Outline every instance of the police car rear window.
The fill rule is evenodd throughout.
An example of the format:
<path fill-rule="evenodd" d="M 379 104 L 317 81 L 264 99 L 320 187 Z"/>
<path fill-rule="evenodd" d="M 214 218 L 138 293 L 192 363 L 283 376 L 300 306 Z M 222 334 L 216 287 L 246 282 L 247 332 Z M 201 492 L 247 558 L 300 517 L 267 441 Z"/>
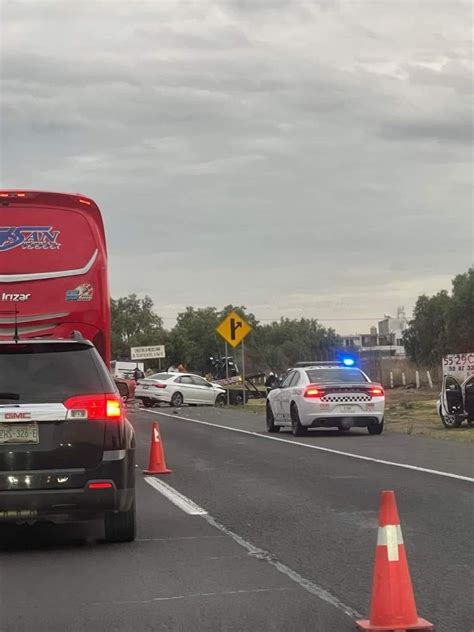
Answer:
<path fill-rule="evenodd" d="M 354 383 L 367 382 L 368 380 L 361 371 L 357 369 L 334 368 L 322 368 L 320 369 L 306 370 L 308 378 L 311 383 Z"/>
<path fill-rule="evenodd" d="M 51 345 L 20 345 L 16 349 L 14 345 L 0 346 L 0 405 L 32 403 L 59 403 L 74 395 L 103 393 L 106 384 L 100 374 L 94 356 L 94 350 L 90 347 L 80 347 L 73 349 L 69 346 Z"/>

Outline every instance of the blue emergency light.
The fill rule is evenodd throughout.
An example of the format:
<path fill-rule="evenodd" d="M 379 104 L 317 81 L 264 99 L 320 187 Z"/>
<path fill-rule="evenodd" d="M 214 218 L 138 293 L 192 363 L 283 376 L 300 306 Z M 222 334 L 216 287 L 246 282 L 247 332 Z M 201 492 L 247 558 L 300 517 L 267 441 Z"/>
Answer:
<path fill-rule="evenodd" d="M 342 363 L 344 366 L 351 367 L 355 365 L 355 360 L 352 358 L 347 357 L 342 359 Z"/>

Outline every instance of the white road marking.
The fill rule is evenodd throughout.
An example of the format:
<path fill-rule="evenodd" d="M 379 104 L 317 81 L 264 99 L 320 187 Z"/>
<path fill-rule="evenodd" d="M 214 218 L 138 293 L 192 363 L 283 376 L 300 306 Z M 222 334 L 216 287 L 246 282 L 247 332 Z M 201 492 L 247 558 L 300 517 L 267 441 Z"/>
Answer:
<path fill-rule="evenodd" d="M 144 480 L 184 512 L 191 515 L 204 515 L 208 513 L 192 501 L 170 486 L 161 480 L 149 476 L 145 476 Z"/>
<path fill-rule="evenodd" d="M 252 436 L 263 439 L 275 441 L 297 446 L 361 460 L 410 470 L 474 483 L 474 478 L 447 472 L 422 467 L 403 463 L 389 461 L 347 452 L 310 444 L 294 441 L 260 433 L 222 425 L 172 414 L 164 413 L 160 411 L 146 410 L 149 413 L 186 421 Z"/>
<path fill-rule="evenodd" d="M 231 590 L 227 591 L 202 593 L 193 593 L 164 597 L 157 597 L 145 600 L 127 600 L 104 602 L 93 602 L 87 605 L 97 606 L 101 606 L 107 603 L 109 604 L 124 605 L 149 604 L 154 602 L 169 601 L 187 599 L 210 597 L 258 593 L 275 592 L 289 591 L 293 589 L 283 587 L 281 588 L 272 588 L 250 589 Z"/>
<path fill-rule="evenodd" d="M 145 477 L 145 480 L 177 506 L 187 513 L 195 514 L 198 509 L 201 516 L 212 526 L 235 541 L 239 545 L 247 550 L 248 554 L 266 562 L 271 565 L 305 590 L 340 610 L 353 619 L 360 619 L 362 615 L 342 602 L 338 598 L 310 580 L 302 576 L 294 570 L 278 561 L 272 554 L 255 546 L 221 524 L 191 500 L 169 485 L 160 480 L 150 477 Z M 261 589 L 254 591 L 231 591 L 223 593 L 200 593 L 173 597 L 157 598 L 145 601 L 129 602 L 120 603 L 149 603 L 153 601 L 158 601 L 172 599 L 182 599 L 188 597 L 200 597 L 227 594 L 236 594 L 250 592 L 264 592 L 268 589 Z M 194 508 L 194 511 L 189 511 L 189 508 Z M 276 590 L 289 590 L 284 588 Z"/>
<path fill-rule="evenodd" d="M 178 541 L 210 539 L 222 539 L 226 537 L 225 535 L 216 535 L 212 536 L 185 536 L 179 537 L 157 538 L 136 538 L 135 542 L 161 542 Z"/>

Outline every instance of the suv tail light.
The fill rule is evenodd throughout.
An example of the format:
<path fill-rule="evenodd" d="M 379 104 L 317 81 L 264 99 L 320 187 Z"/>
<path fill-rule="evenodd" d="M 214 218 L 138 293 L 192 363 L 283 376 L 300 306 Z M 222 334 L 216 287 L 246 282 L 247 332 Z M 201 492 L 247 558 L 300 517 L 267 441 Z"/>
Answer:
<path fill-rule="evenodd" d="M 384 388 L 383 390 L 382 386 L 375 386 L 369 388 L 368 391 L 371 396 L 384 396 Z"/>
<path fill-rule="evenodd" d="M 124 418 L 123 404 L 121 399 L 118 395 L 112 394 L 94 394 L 92 395 L 83 395 L 71 397 L 64 402 L 64 405 L 67 409 L 67 419 L 93 420 L 108 421 L 122 421 Z"/>
<path fill-rule="evenodd" d="M 323 389 L 312 386 L 308 386 L 310 387 L 307 387 L 304 393 L 304 397 L 309 398 L 313 398 L 320 399 L 325 396 L 325 392 Z"/>

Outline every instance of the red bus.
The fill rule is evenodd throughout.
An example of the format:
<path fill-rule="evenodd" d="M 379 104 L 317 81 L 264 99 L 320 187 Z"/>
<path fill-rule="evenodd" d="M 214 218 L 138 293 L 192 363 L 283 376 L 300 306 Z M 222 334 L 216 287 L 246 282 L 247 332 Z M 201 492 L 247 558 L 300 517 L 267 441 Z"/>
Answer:
<path fill-rule="evenodd" d="M 68 338 L 74 330 L 80 331 L 85 338 L 93 342 L 109 367 L 110 361 L 110 302 L 107 267 L 107 252 L 104 227 L 99 208 L 93 200 L 82 195 L 29 191 L 0 191 L 0 339 L 11 339 L 15 333 L 15 320 L 20 338 L 55 337 Z"/>

